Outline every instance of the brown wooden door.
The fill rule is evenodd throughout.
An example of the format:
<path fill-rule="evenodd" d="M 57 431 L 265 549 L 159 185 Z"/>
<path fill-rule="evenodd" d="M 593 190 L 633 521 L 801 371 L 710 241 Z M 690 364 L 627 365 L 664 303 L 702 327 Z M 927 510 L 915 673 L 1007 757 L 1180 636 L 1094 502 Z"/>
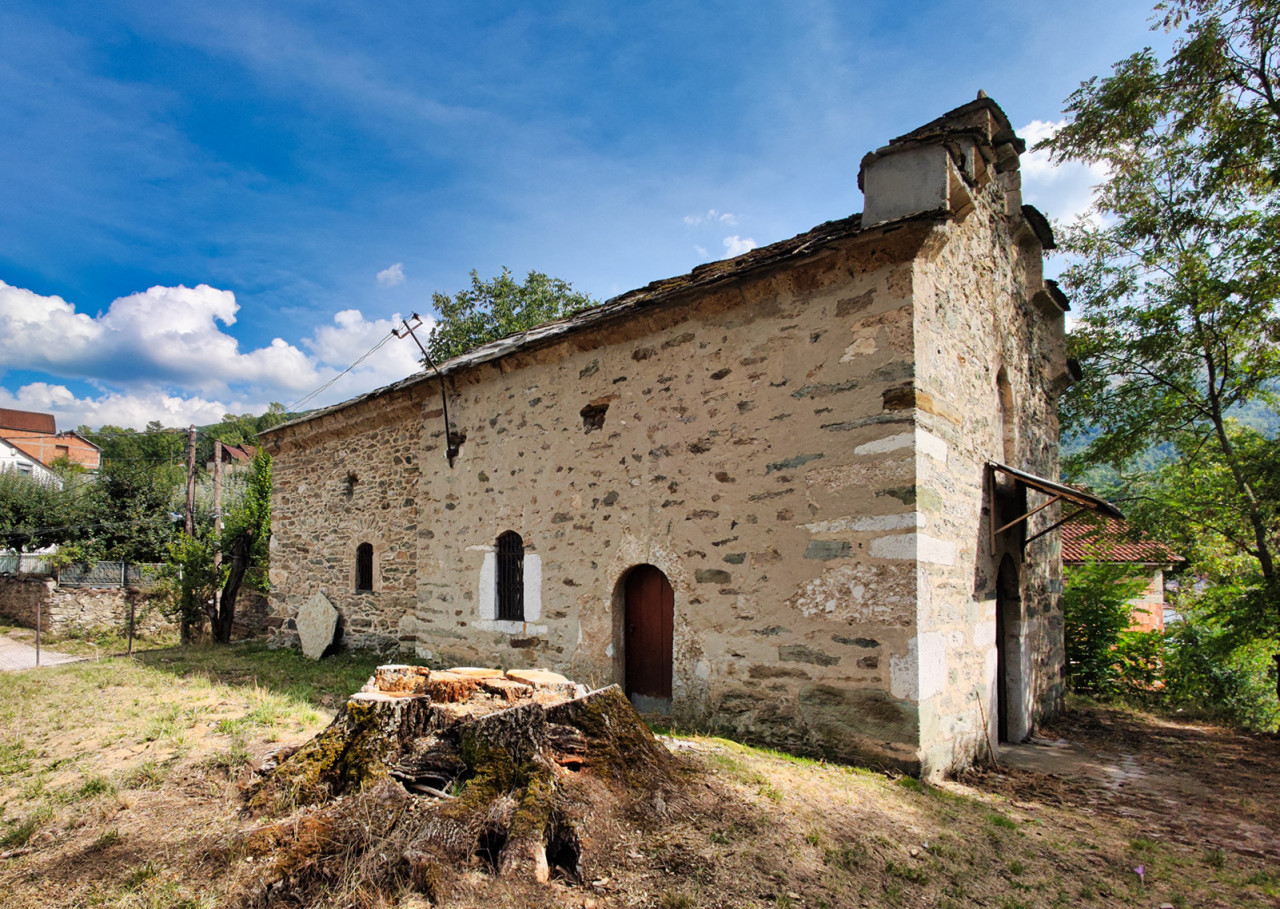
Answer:
<path fill-rule="evenodd" d="M 672 693 L 674 592 L 665 575 L 653 565 L 640 565 L 627 574 L 625 589 L 625 627 L 624 648 L 626 693 L 639 710 L 650 711 L 668 708 Z"/>

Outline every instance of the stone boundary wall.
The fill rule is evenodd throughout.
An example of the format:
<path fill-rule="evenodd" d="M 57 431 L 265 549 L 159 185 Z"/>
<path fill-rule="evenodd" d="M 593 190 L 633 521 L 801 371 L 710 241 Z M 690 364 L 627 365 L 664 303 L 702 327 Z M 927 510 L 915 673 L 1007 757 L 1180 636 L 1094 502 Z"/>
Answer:
<path fill-rule="evenodd" d="M 134 606 L 136 634 L 150 635 L 173 630 L 176 626 L 166 618 L 160 608 L 161 596 L 153 592 L 118 588 L 61 588 L 49 577 L 0 577 L 0 616 L 18 625 L 35 628 L 39 610 L 41 630 L 46 633 L 65 633 L 106 629 L 127 632 L 130 604 Z"/>
<path fill-rule="evenodd" d="M 42 632 L 61 634 L 111 629 L 126 634 L 131 602 L 134 608 L 135 634 L 154 635 L 176 631 L 177 627 L 163 613 L 164 594 L 154 591 L 117 588 L 60 588 L 53 579 L 35 576 L 0 577 L 0 618 L 21 626 L 35 628 L 39 611 Z M 267 597 L 257 590 L 241 590 L 237 602 L 237 614 L 233 638 L 265 636 L 272 624 L 269 615 Z"/>

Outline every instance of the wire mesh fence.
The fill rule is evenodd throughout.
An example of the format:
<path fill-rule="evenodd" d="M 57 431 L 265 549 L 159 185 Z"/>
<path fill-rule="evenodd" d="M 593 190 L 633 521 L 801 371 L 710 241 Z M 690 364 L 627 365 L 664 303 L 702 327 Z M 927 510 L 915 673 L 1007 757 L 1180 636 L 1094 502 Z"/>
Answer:
<path fill-rule="evenodd" d="M 33 554 L 0 554 L 0 574 L 14 574 L 18 573 L 49 576 L 55 573 L 52 556 Z"/>
<path fill-rule="evenodd" d="M 54 558 L 48 555 L 18 554 L 2 554 L 0 558 L 0 574 L 23 574 L 37 576 L 54 577 L 60 587 L 127 588 L 147 588 L 156 585 L 162 565 L 158 563 L 132 563 L 117 561 L 101 561 L 89 563 L 78 563 L 57 567 Z"/>

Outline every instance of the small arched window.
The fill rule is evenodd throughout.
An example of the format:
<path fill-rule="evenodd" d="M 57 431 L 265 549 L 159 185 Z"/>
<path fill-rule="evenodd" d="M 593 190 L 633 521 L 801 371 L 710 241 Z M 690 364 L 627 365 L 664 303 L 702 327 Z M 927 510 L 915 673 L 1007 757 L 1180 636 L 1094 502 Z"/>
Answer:
<path fill-rule="evenodd" d="M 511 530 L 497 537 L 496 616 L 497 620 L 524 621 L 524 546 L 521 536 Z"/>
<path fill-rule="evenodd" d="M 1016 466 L 1017 450 L 1017 424 L 1015 400 L 1006 369 L 1002 366 L 997 374 L 997 405 L 999 410 L 1002 453 L 1004 462 L 1009 465 Z"/>
<path fill-rule="evenodd" d="M 356 592 L 373 591 L 373 548 L 370 543 L 365 542 L 358 545 L 356 552 Z"/>

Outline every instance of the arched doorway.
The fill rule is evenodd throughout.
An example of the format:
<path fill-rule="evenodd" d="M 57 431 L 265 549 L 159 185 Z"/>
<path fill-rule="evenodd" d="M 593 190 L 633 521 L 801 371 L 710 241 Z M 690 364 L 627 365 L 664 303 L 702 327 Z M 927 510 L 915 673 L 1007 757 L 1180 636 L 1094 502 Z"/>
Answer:
<path fill-rule="evenodd" d="M 996 602 L 997 694 L 997 716 L 998 736 L 999 742 L 1015 742 L 1023 740 L 1028 734 L 1022 638 L 1023 625 L 1018 568 L 1013 558 L 1007 554 L 1002 559 L 997 577 Z"/>
<path fill-rule="evenodd" d="M 672 697 L 674 598 L 673 588 L 661 570 L 652 565 L 638 565 L 629 571 L 624 582 L 623 651 L 625 692 L 637 710 L 643 713 L 670 713 Z"/>

